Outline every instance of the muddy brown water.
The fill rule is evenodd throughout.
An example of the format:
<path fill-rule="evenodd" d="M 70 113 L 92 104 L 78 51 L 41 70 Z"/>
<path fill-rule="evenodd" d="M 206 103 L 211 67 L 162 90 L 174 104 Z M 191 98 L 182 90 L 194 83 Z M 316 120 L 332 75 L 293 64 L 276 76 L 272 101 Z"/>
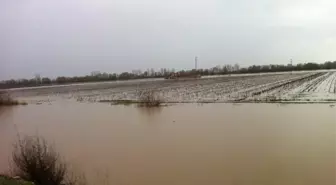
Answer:
<path fill-rule="evenodd" d="M 32 135 L 37 134 L 45 137 L 55 145 L 57 149 L 73 168 L 86 174 L 87 179 L 93 184 L 147 185 L 202 185 L 206 184 L 249 185 L 334 185 L 336 172 L 336 107 L 332 107 L 327 104 L 207 104 L 200 105 L 194 104 L 178 104 L 166 107 L 146 109 L 133 106 L 112 106 L 108 104 L 96 103 L 81 103 L 68 100 L 60 100 L 48 104 L 21 106 L 0 109 L 0 171 L 8 170 L 8 159 L 13 142 L 16 137 L 16 131 L 23 135 Z"/>

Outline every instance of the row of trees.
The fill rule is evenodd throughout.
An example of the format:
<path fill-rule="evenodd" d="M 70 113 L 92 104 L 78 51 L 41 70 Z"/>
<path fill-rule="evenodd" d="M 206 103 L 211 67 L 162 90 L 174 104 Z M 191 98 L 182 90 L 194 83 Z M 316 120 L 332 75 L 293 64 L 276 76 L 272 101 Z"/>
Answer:
<path fill-rule="evenodd" d="M 149 69 L 146 71 L 142 72 L 139 70 L 134 70 L 131 72 L 125 72 L 118 74 L 115 73 L 111 74 L 105 73 L 101 73 L 98 71 L 93 71 L 90 75 L 69 77 L 62 76 L 52 79 L 45 77 L 41 78 L 40 75 L 35 75 L 35 77 L 31 79 L 19 79 L 17 80 L 13 79 L 0 82 L 0 89 L 28 87 L 42 86 L 58 84 L 80 83 L 89 82 L 111 81 L 122 80 L 141 79 L 150 78 L 161 78 L 167 76 L 175 71 L 174 69 L 167 69 L 163 68 L 159 71 L 155 71 L 154 69 Z"/>
<path fill-rule="evenodd" d="M 91 82 L 107 81 L 126 80 L 135 79 L 156 78 L 160 78 L 165 77 L 176 71 L 173 69 L 166 69 L 164 68 L 159 71 L 155 71 L 154 69 L 149 69 L 143 72 L 139 70 L 134 70 L 130 73 L 131 72 L 124 72 L 120 74 L 112 73 L 114 74 L 101 73 L 97 71 L 91 73 L 91 75 L 82 76 L 68 77 L 61 76 L 54 79 L 46 78 L 47 77 L 42 78 L 38 75 L 31 79 L 25 79 L 13 80 L 15 79 L 0 82 L 0 89 L 27 87 L 58 84 L 78 83 Z M 322 64 L 312 63 L 308 63 L 293 65 L 254 65 L 247 67 L 241 68 L 238 64 L 232 65 L 217 66 L 209 69 L 185 70 L 179 71 L 177 72 L 183 75 L 194 74 L 196 73 L 204 76 L 211 75 L 217 75 L 246 73 L 277 72 L 294 71 L 307 70 L 330 69 L 336 69 L 336 61 L 332 62 L 329 61 Z"/>

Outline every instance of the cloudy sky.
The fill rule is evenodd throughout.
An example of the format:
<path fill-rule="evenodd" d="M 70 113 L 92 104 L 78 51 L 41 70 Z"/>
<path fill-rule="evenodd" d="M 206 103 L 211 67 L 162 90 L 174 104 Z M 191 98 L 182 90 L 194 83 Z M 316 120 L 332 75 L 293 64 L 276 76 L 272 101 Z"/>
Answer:
<path fill-rule="evenodd" d="M 0 0 L 0 79 L 19 78 L 30 78 L 36 73 L 46 76 L 53 77 L 60 75 L 70 76 L 87 74 L 95 70 L 106 72 L 114 72 L 131 71 L 132 69 L 163 68 L 188 69 L 193 67 L 194 56 L 199 56 L 200 67 L 207 68 L 218 65 L 239 63 L 242 67 L 253 64 L 287 64 L 292 57 L 295 62 L 323 62 L 329 60 L 336 60 L 336 0 L 330 0 L 155 0 Z"/>

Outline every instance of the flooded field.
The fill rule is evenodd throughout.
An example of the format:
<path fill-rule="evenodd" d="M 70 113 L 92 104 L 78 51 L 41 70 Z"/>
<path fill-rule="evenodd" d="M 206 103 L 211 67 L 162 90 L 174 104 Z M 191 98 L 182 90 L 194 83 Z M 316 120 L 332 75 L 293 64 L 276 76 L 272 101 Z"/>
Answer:
<path fill-rule="evenodd" d="M 168 106 L 156 108 L 146 108 L 133 105 L 127 106 L 120 105 L 116 106 L 100 103 L 79 102 L 72 98 L 68 99 L 59 97 L 50 103 L 30 104 L 26 106 L 6 107 L 0 109 L 0 171 L 6 171 L 8 167 L 8 160 L 13 142 L 16 138 L 17 133 L 43 136 L 55 144 L 56 148 L 74 168 L 85 173 L 89 182 L 93 184 L 144 185 L 195 185 L 214 184 L 237 185 L 335 185 L 336 163 L 336 109 L 335 104 L 196 104 L 175 104 Z M 326 73 L 313 78 L 333 78 Z M 208 85 L 202 84 L 205 89 Z M 283 77 L 273 76 L 278 79 Z"/>
<path fill-rule="evenodd" d="M 168 80 L 159 79 L 147 80 L 140 80 L 113 82 L 93 83 L 33 88 L 17 89 L 11 90 L 10 93 L 15 97 L 39 96 L 43 98 L 39 101 L 53 101 L 54 98 L 60 97 L 88 102 L 105 101 L 130 100 L 134 101 L 138 100 L 138 93 L 150 89 L 155 90 L 163 102 L 174 103 L 188 103 L 227 102 L 336 102 L 336 71 L 312 71 L 314 72 L 275 73 L 242 75 L 222 76 L 211 78 Z"/>

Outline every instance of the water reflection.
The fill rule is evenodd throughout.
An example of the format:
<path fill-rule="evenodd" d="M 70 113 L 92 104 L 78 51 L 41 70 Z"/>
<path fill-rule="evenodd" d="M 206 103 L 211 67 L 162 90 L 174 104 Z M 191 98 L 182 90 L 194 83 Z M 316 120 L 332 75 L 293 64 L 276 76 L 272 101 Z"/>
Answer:
<path fill-rule="evenodd" d="M 14 136 L 16 136 L 16 129 L 13 123 L 14 115 L 14 109 L 16 109 L 16 107 L 10 106 L 0 106 L 0 174 L 8 174 L 9 166 L 9 160 L 8 156 L 12 155 L 11 154 L 11 150 L 14 139 Z"/>
<path fill-rule="evenodd" d="M 142 114 L 149 116 L 149 117 L 154 116 L 161 113 L 164 107 L 160 106 L 152 107 L 140 106 L 136 106 L 137 110 Z"/>
<path fill-rule="evenodd" d="M 138 113 L 138 118 L 140 123 L 143 123 L 153 125 L 160 124 L 161 120 L 161 114 L 164 108 L 165 107 L 151 107 L 139 106 L 135 106 L 135 108 Z"/>
<path fill-rule="evenodd" d="M 14 107 L 12 106 L 0 106 L 0 119 L 3 117 L 10 117 L 11 113 L 12 115 L 13 109 Z"/>

